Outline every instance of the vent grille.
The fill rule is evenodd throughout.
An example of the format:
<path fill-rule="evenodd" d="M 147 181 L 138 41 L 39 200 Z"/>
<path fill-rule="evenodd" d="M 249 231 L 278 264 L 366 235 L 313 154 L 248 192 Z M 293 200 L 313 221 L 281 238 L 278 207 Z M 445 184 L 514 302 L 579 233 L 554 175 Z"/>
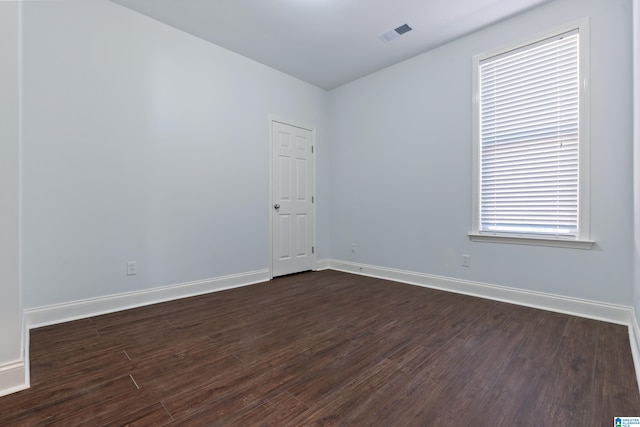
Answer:
<path fill-rule="evenodd" d="M 379 39 L 386 43 L 412 30 L 413 28 L 407 23 L 405 23 L 392 30 L 386 32 L 378 36 Z"/>
<path fill-rule="evenodd" d="M 406 23 L 396 28 L 395 29 L 394 31 L 398 33 L 400 35 L 404 34 L 407 32 L 412 30 L 412 28 Z"/>

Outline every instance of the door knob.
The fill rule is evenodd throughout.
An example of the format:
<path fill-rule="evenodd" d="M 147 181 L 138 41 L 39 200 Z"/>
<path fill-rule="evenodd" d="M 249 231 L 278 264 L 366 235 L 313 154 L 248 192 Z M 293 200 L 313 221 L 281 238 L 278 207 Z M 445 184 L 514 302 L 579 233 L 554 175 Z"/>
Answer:
<path fill-rule="evenodd" d="M 278 203 L 274 204 L 274 209 L 279 209 L 280 208 L 280 204 L 276 204 Z"/>

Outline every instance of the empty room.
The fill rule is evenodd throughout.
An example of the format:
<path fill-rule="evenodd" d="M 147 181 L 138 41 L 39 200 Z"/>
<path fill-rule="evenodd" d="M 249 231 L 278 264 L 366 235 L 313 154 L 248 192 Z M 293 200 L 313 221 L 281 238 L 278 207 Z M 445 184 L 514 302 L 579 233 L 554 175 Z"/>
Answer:
<path fill-rule="evenodd" d="M 640 85 L 640 0 L 109 0 L 11 1 L 0 2 L 0 410 L 0 426 L 72 425 L 377 426 L 597 426 L 640 425 Z"/>

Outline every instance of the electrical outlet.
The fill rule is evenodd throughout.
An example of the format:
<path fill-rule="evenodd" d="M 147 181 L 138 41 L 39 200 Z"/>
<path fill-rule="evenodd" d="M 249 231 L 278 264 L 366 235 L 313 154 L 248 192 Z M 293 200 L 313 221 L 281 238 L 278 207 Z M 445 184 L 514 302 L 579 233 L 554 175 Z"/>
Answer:
<path fill-rule="evenodd" d="M 128 276 L 137 274 L 137 263 L 134 261 L 129 261 L 131 262 L 127 262 L 127 274 Z"/>
<path fill-rule="evenodd" d="M 351 252 L 354 253 L 356 252 L 356 243 L 352 243 L 351 248 Z"/>
<path fill-rule="evenodd" d="M 462 266 L 465 267 L 470 267 L 470 255 L 466 254 L 463 254 L 462 257 Z"/>

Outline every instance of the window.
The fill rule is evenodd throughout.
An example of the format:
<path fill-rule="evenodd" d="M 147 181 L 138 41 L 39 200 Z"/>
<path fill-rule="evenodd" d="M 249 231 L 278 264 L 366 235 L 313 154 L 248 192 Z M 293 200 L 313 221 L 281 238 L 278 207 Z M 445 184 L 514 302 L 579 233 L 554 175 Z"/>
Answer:
<path fill-rule="evenodd" d="M 506 49 L 474 57 L 474 221 L 471 240 L 589 248 L 594 244 L 589 241 L 588 197 L 588 121 L 586 49 L 588 42 L 586 23 L 581 23 Z"/>

